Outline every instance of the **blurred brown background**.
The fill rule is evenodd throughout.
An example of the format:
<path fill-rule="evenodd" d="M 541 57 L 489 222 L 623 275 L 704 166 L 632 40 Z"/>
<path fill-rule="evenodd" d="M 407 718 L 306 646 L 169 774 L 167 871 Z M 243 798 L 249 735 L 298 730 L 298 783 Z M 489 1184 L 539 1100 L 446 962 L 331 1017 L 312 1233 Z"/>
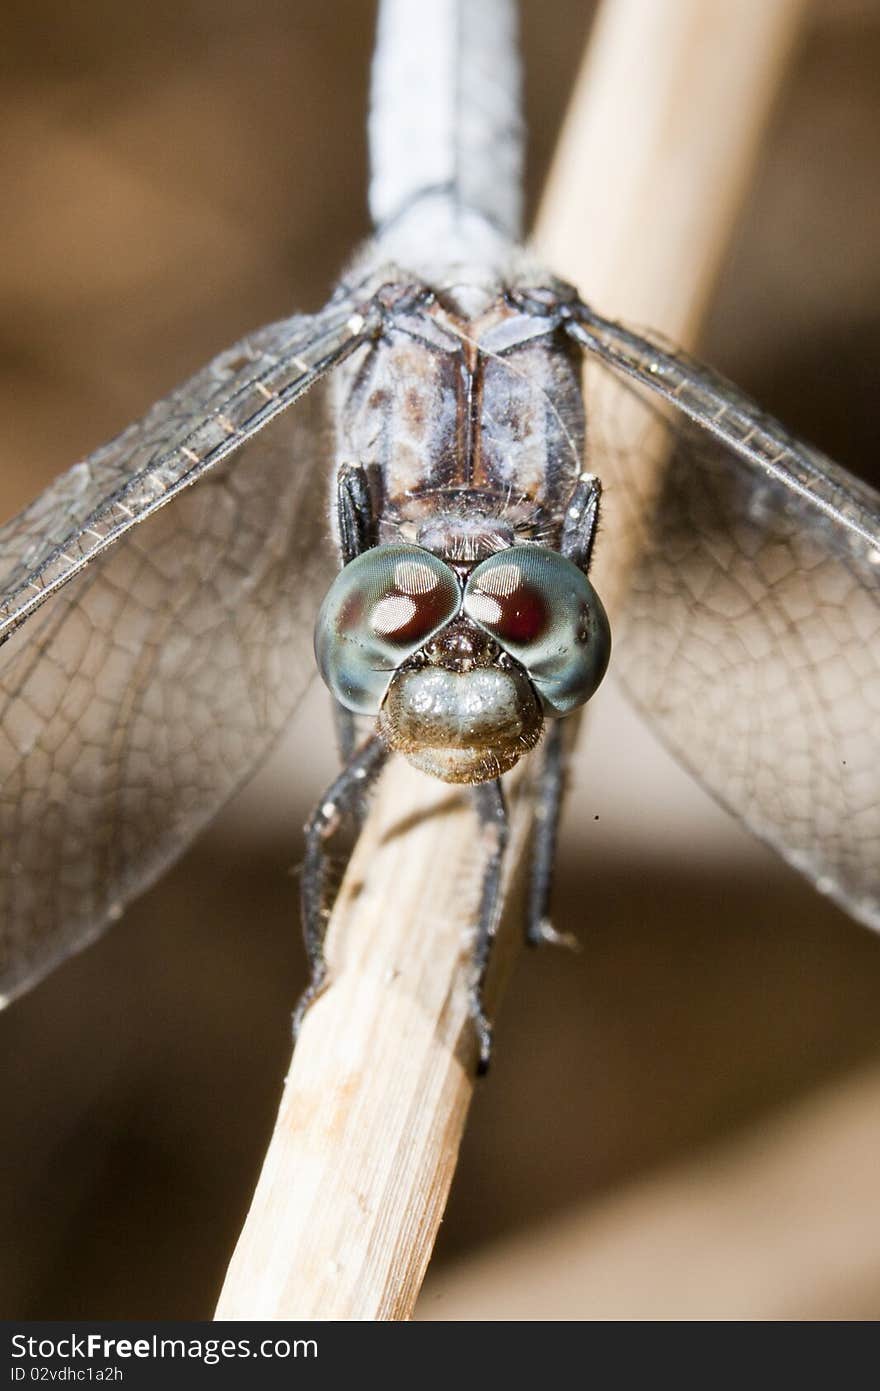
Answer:
<path fill-rule="evenodd" d="M 557 925 L 579 932 L 584 952 L 523 959 L 503 1010 L 494 1072 L 478 1093 L 423 1315 L 876 1317 L 880 1310 L 880 1234 L 872 1190 L 880 1136 L 870 1126 L 880 1098 L 880 945 L 747 839 L 665 757 L 609 688 L 602 692 L 567 816 L 558 876 Z M 7 0 L 0 94 L 0 334 L 0 512 L 5 516 L 243 331 L 298 308 L 318 308 L 351 248 L 366 234 L 364 117 L 373 5 L 345 0 L 321 7 L 291 0 L 153 0 L 149 6 Z M 0 1310 L 5 1317 L 208 1317 L 259 1168 L 289 1055 L 289 1013 L 304 976 L 291 868 L 299 856 L 299 828 L 334 763 L 324 702 L 315 691 L 277 757 L 170 875 L 95 946 L 0 1017 L 3 1271 Z M 880 327 L 880 86 L 880 5 L 869 0 L 814 5 L 717 296 L 702 352 L 797 430 L 861 473 L 874 469 Z M 530 149 L 530 206 L 534 207 L 588 28 L 590 8 L 574 0 L 526 0 L 523 11 Z M 524 1273 L 518 1295 L 493 1302 L 492 1242 L 515 1240 Z M 548 1310 L 528 1271 L 562 1274 Z"/>

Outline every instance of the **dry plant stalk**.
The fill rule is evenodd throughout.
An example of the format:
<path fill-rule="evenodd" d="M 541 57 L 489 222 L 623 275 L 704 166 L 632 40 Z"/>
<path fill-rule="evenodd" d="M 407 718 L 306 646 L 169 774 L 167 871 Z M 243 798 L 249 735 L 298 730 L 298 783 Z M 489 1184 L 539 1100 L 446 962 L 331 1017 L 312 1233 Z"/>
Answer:
<path fill-rule="evenodd" d="M 473 810 L 462 790 L 430 780 L 404 763 L 382 782 L 338 898 L 327 940 L 333 986 L 314 1005 L 304 1021 L 278 1120 L 253 1205 L 231 1265 L 217 1317 L 317 1317 L 390 1319 L 408 1315 L 418 1294 L 446 1201 L 472 1090 L 476 1049 L 468 1011 L 462 963 L 479 889 L 479 861 Z M 531 816 L 521 798 L 512 817 L 509 867 L 516 878 L 526 863 Z M 507 932 L 495 966 L 507 965 L 517 932 Z M 508 899 L 516 902 L 518 884 L 508 882 Z"/>
<path fill-rule="evenodd" d="M 327 941 L 332 984 L 304 1022 L 264 1167 L 215 1312 L 218 1319 L 408 1319 L 411 1315 L 445 1206 L 473 1088 L 475 1049 L 467 1014 L 465 969 L 478 892 L 476 821 L 466 797 L 395 760 L 384 775 L 334 909 Z M 775 90 L 784 69 L 802 0 L 680 0 L 668 7 L 651 0 L 612 0 L 601 12 L 539 222 L 539 246 L 554 269 L 574 282 L 605 312 L 626 314 L 686 341 L 692 338 L 737 208 Z M 521 778 L 508 792 L 513 824 L 490 1003 L 495 1003 L 518 938 L 520 889 L 527 863 L 532 813 Z"/>

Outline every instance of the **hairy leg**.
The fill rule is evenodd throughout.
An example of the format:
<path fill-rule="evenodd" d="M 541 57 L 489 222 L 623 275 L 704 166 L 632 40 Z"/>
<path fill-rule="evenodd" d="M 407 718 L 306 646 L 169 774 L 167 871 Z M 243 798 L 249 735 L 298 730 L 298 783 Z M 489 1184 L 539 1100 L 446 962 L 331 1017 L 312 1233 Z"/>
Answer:
<path fill-rule="evenodd" d="M 306 850 L 301 882 L 301 911 L 304 940 L 310 969 L 310 982 L 298 1003 L 294 1015 L 294 1037 L 298 1031 L 307 1008 L 321 991 L 326 979 L 324 944 L 329 913 L 326 901 L 327 843 L 347 815 L 356 817 L 366 791 L 379 775 L 388 755 L 388 748 L 378 736 L 374 736 L 353 755 L 344 769 L 327 790 L 306 827 Z"/>
<path fill-rule="evenodd" d="M 587 473 L 581 475 L 574 487 L 567 506 L 560 548 L 562 554 L 575 563 L 584 573 L 588 572 L 598 524 L 601 495 L 601 484 L 595 475 Z"/>
<path fill-rule="evenodd" d="M 531 946 L 547 943 L 578 946 L 571 934 L 560 934 L 552 926 L 549 916 L 549 901 L 551 893 L 567 755 L 564 727 L 555 721 L 545 739 L 542 752 L 543 763 L 535 795 L 536 824 L 532 854 L 532 867 L 527 908 L 526 941 Z M 589 567 L 598 523 L 602 484 L 593 474 L 584 473 L 577 481 L 567 505 L 560 551 L 586 573 Z"/>
<path fill-rule="evenodd" d="M 340 467 L 337 476 L 337 525 L 343 566 L 377 544 L 377 527 L 372 495 L 366 470 L 359 464 L 346 463 Z M 334 725 L 341 766 L 346 767 L 354 757 L 358 734 L 356 716 L 338 701 L 334 705 Z M 360 797 L 355 812 L 358 820 L 362 822 L 365 809 L 364 799 Z"/>
<path fill-rule="evenodd" d="M 549 907 L 555 863 L 561 805 L 564 790 L 567 753 L 563 726 L 558 721 L 551 728 L 543 744 L 542 753 L 543 762 L 535 792 L 535 828 L 532 846 L 532 859 L 526 911 L 526 943 L 532 947 L 543 944 L 562 945 L 575 948 L 579 945 L 572 935 L 557 932 L 550 919 Z"/>
<path fill-rule="evenodd" d="M 377 524 L 367 471 L 362 465 L 345 463 L 340 467 L 337 477 L 337 512 L 338 530 L 343 566 L 377 544 Z"/>
<path fill-rule="evenodd" d="M 469 996 L 470 1008 L 478 1039 L 479 1051 L 477 1070 L 483 1076 L 488 1069 L 491 1057 L 492 1029 L 485 1010 L 484 991 L 492 949 L 496 934 L 499 893 L 504 855 L 508 838 L 508 816 L 500 780 L 476 785 L 473 790 L 474 800 L 482 830 L 488 843 L 488 853 L 483 872 L 476 937 L 472 960 L 472 978 Z"/>

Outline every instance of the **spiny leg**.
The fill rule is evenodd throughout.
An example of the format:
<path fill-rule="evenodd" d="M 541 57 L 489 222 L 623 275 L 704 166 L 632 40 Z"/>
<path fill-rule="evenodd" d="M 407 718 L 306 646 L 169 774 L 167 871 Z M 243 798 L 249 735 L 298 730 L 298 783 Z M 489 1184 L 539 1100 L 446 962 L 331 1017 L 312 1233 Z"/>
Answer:
<path fill-rule="evenodd" d="M 481 827 L 490 834 L 490 850 L 483 870 L 477 930 L 472 959 L 472 978 L 469 996 L 470 1010 L 477 1034 L 479 1049 L 477 1070 L 479 1076 L 487 1072 L 491 1058 L 492 1030 L 485 1008 L 484 991 L 492 948 L 496 936 L 500 886 L 504 855 L 508 838 L 508 816 L 500 779 L 473 787 L 474 799 Z"/>
<path fill-rule="evenodd" d="M 349 710 L 338 701 L 334 700 L 333 707 L 334 726 L 340 763 L 343 767 L 347 765 L 354 755 L 357 741 L 357 727 L 355 714 Z"/>
<path fill-rule="evenodd" d="M 334 700 L 334 722 L 338 755 L 341 768 L 346 768 L 355 755 L 359 743 L 363 736 L 358 726 L 358 717 L 339 702 Z M 360 832 L 366 817 L 368 801 L 366 794 L 366 789 L 363 785 L 354 798 L 350 809 L 353 822 L 357 832 Z"/>
<path fill-rule="evenodd" d="M 577 948 L 578 942 L 572 935 L 557 932 L 550 921 L 549 906 L 555 862 L 561 806 L 565 780 L 566 750 L 563 725 L 557 721 L 551 727 L 545 739 L 541 753 L 543 761 L 535 793 L 535 827 L 532 845 L 532 860 L 527 902 L 526 927 L 526 943 L 533 947 L 544 943 Z"/>
<path fill-rule="evenodd" d="M 580 477 L 574 487 L 567 506 L 560 547 L 561 553 L 576 564 L 586 574 L 589 568 L 593 547 L 598 525 L 601 494 L 601 483 L 595 475 L 584 473 Z"/>
<path fill-rule="evenodd" d="M 339 539 L 343 566 L 361 554 L 376 545 L 378 539 L 376 514 L 367 470 L 360 464 L 345 463 L 340 467 L 337 478 L 337 517 Z"/>
<path fill-rule="evenodd" d="M 569 934 L 559 934 L 549 920 L 549 906 L 565 777 L 566 745 L 564 730 L 560 722 L 554 722 L 544 742 L 542 753 L 543 762 L 535 795 L 535 829 L 532 852 L 532 864 L 527 907 L 526 940 L 531 947 L 546 943 L 576 947 L 578 942 Z M 567 506 L 560 551 L 586 573 L 589 567 L 598 524 L 602 484 L 595 475 L 586 473 L 581 475 L 574 487 Z"/>
<path fill-rule="evenodd" d="M 342 564 L 347 564 L 365 551 L 376 545 L 378 538 L 374 502 L 366 469 L 361 464 L 345 463 L 339 469 L 337 476 L 337 522 Z M 358 736 L 357 717 L 339 702 L 334 701 L 334 725 L 341 766 L 346 767 L 354 756 Z M 358 824 L 362 823 L 365 813 L 365 799 L 360 796 L 354 810 Z"/>
<path fill-rule="evenodd" d="M 352 758 L 328 789 L 306 826 L 306 847 L 301 883 L 301 907 L 303 934 L 310 970 L 310 980 L 295 1009 L 293 1020 L 294 1038 L 298 1033 L 306 1010 L 323 988 L 326 978 L 324 947 L 328 916 L 325 901 L 327 859 L 326 844 L 346 815 L 355 815 L 365 792 L 378 776 L 388 756 L 388 749 L 379 736 L 373 736 Z"/>

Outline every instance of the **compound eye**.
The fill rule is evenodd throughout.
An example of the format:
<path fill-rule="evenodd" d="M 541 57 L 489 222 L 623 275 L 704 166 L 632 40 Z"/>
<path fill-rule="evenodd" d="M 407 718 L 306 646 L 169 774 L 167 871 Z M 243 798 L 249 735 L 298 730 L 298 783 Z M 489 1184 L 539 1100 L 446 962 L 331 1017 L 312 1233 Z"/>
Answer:
<path fill-rule="evenodd" d="M 398 544 L 375 547 L 350 562 L 335 579 L 320 610 L 315 629 L 315 652 L 322 678 L 339 701 L 354 713 L 377 714 L 394 671 L 455 616 L 462 600 L 456 575 L 438 557 L 416 546 Z"/>
<path fill-rule="evenodd" d="M 541 642 L 553 626 L 552 597 L 547 591 L 546 576 L 533 574 L 527 557 L 515 556 L 509 550 L 504 557 L 493 557 L 478 568 L 467 587 L 464 609 L 468 616 L 487 630 L 502 643 L 525 647 Z"/>
<path fill-rule="evenodd" d="M 545 713 L 559 717 L 587 701 L 597 688 L 605 672 L 610 654 L 610 629 L 603 605 L 589 580 L 572 562 L 555 552 L 536 546 L 514 546 L 493 556 L 476 567 L 467 584 L 462 607 L 467 616 L 496 639 L 503 648 L 525 668 L 542 701 Z"/>

